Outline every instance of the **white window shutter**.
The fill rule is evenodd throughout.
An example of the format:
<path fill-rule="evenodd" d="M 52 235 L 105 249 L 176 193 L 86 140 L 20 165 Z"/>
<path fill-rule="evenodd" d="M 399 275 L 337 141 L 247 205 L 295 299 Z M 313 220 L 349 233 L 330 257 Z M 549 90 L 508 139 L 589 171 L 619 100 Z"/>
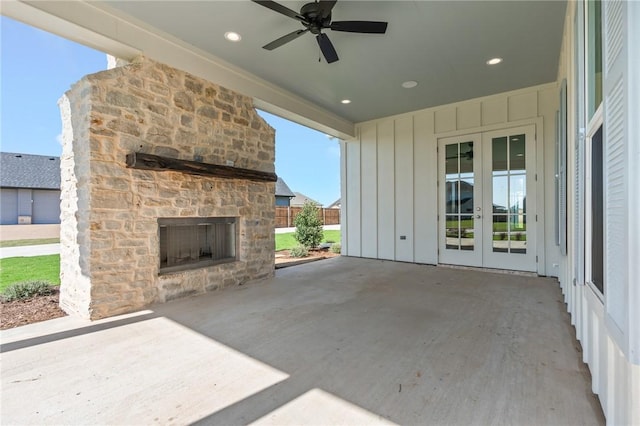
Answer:
<path fill-rule="evenodd" d="M 576 2 L 576 14 L 574 18 L 574 38 L 576 43 L 574 53 L 575 69 L 573 85 L 575 112 L 574 120 L 575 130 L 573 144 L 575 154 L 574 189 L 574 206 L 573 235 L 574 243 L 573 247 L 574 273 L 574 282 L 581 285 L 585 283 L 585 165 L 585 101 L 584 82 L 584 3 Z"/>
<path fill-rule="evenodd" d="M 626 1 L 618 0 L 603 1 L 603 44 L 604 146 L 604 197 L 605 202 L 604 221 L 604 249 L 605 299 L 607 314 L 618 330 L 618 335 L 623 338 L 619 343 L 621 348 L 627 348 L 628 324 L 627 320 L 629 283 L 628 264 L 633 260 L 628 257 L 629 235 L 629 191 L 627 175 L 631 172 L 629 165 L 627 124 L 629 120 L 628 111 L 628 94 L 626 70 L 627 64 Z"/>
<path fill-rule="evenodd" d="M 558 202 L 559 216 L 559 244 L 562 256 L 567 254 L 567 82 L 566 79 L 561 82 L 559 121 L 559 128 L 560 132 L 559 139 L 559 149 L 558 188 L 559 204 Z"/>

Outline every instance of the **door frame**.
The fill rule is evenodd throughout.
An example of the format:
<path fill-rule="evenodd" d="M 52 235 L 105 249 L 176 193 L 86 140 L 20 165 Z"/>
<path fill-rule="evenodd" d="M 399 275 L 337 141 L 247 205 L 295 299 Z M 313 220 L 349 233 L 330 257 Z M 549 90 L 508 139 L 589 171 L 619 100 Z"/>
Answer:
<path fill-rule="evenodd" d="M 492 160 L 490 143 L 494 137 L 509 136 L 520 133 L 525 134 L 527 142 L 525 147 L 526 193 L 526 218 L 527 222 L 526 239 L 526 254 L 513 255 L 493 251 L 493 238 L 485 238 L 483 242 L 483 266 L 489 268 L 514 270 L 530 272 L 537 272 L 537 229 L 538 225 L 537 196 L 537 183 L 536 179 L 537 173 L 536 148 L 536 130 L 534 125 L 528 125 L 483 132 L 482 148 L 483 152 L 482 160 L 483 164 L 484 178 L 483 184 L 484 194 L 491 194 L 491 197 L 483 197 L 483 211 L 493 213 L 493 193 L 488 191 L 492 188 L 491 164 Z M 487 216 L 483 222 L 485 235 L 493 235 L 492 218 Z M 503 266 L 508 264 L 510 268 Z"/>
<path fill-rule="evenodd" d="M 537 134 L 542 131 L 542 124 L 539 120 L 527 121 L 508 126 L 491 126 L 486 129 L 479 129 L 475 132 L 443 135 L 437 138 L 438 156 L 437 187 L 438 217 L 437 230 L 438 264 L 452 264 L 466 266 L 513 270 L 540 273 L 541 265 L 538 254 L 544 243 L 539 243 L 539 235 L 544 226 L 543 217 L 539 217 L 540 204 L 539 199 L 543 179 L 538 179 L 538 162 L 539 152 L 542 148 L 537 139 Z M 491 172 L 491 138 L 498 136 L 508 136 L 523 132 L 527 139 L 526 151 L 527 203 L 527 222 L 535 226 L 527 228 L 527 252 L 520 262 L 517 257 L 514 264 L 512 258 L 515 254 L 492 253 L 492 239 L 482 237 L 493 234 L 492 216 L 493 212 L 493 199 L 491 192 L 492 179 Z M 480 170 L 475 176 L 481 180 L 480 188 L 474 188 L 474 200 L 482 200 L 481 210 L 482 220 L 474 222 L 475 235 L 479 236 L 480 240 L 476 240 L 476 245 L 480 244 L 479 258 L 468 255 L 469 261 L 456 261 L 456 256 L 450 256 L 445 247 L 446 241 L 440 221 L 446 221 L 445 202 L 445 189 L 446 181 L 444 168 L 445 152 L 444 145 L 455 141 L 460 143 L 474 141 L 474 147 L 479 146 L 481 153 Z M 510 259 L 506 264 L 516 267 L 504 268 L 507 255 Z M 474 171 L 478 169 L 474 162 Z M 484 212 L 488 213 L 485 220 Z M 485 193 L 491 196 L 485 197 Z M 476 208 L 474 204 L 474 216 Z"/>
<path fill-rule="evenodd" d="M 438 202 L 438 263 L 469 266 L 482 267 L 482 249 L 481 245 L 483 229 L 481 221 L 474 220 L 474 250 L 464 250 L 460 249 L 456 251 L 447 250 L 446 245 L 446 230 L 444 236 L 441 224 L 447 222 L 446 207 L 446 173 L 443 169 L 446 159 L 446 151 L 445 146 L 454 143 L 460 143 L 473 142 L 473 150 L 479 152 L 482 140 L 482 132 L 442 138 L 438 138 L 438 175 L 437 182 L 438 188 L 437 192 Z M 467 215 L 476 216 L 477 200 L 482 200 L 482 163 L 478 161 L 474 161 L 474 180 L 473 197 L 474 201 L 473 210 Z"/>

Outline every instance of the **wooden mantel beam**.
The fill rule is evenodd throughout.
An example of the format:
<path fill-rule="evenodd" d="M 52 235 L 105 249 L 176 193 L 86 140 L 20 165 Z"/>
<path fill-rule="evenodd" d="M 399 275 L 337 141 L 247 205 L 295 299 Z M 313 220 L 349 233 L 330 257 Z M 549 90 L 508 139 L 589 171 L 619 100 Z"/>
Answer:
<path fill-rule="evenodd" d="M 141 153 L 132 153 L 126 155 L 126 164 L 128 168 L 158 171 L 175 171 L 184 173 L 197 175 L 231 179 L 243 179 L 255 181 L 277 182 L 277 175 L 274 173 L 228 166 L 203 163 L 192 161 L 176 159 Z"/>

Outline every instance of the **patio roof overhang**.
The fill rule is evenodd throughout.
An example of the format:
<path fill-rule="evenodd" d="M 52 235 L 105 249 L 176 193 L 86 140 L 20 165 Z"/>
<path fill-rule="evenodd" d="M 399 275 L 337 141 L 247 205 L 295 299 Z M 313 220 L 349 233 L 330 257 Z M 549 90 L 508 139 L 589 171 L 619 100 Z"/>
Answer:
<path fill-rule="evenodd" d="M 377 20 L 390 22 L 386 35 L 369 35 L 329 32 L 341 60 L 334 63 L 318 62 L 319 51 L 314 38 L 305 36 L 273 51 L 263 50 L 261 46 L 297 28 L 296 22 L 249 1 L 235 2 L 124 1 L 120 2 L 54 1 L 50 2 L 12 1 L 3 3 L 2 14 L 124 59 L 131 59 L 139 54 L 184 70 L 253 98 L 257 107 L 342 139 L 354 137 L 356 123 L 463 100 L 556 81 L 566 1 L 470 2 L 398 2 L 394 1 L 354 2 L 342 0 L 333 9 L 334 20 Z M 222 37 L 229 30 L 243 35 L 241 43 L 230 43 Z M 505 60 L 496 67 L 489 67 L 485 61 L 496 56 Z M 298 11 L 305 1 L 287 1 L 285 6 Z M 407 80 L 418 81 L 418 87 L 406 89 L 400 85 Z M 341 99 L 351 99 L 350 105 L 341 104 Z"/>

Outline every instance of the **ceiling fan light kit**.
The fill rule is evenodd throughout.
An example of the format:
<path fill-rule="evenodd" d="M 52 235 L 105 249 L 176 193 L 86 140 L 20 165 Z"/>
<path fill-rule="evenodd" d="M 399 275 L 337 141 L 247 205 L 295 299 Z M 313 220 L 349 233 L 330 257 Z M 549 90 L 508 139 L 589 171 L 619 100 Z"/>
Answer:
<path fill-rule="evenodd" d="M 251 0 L 278 13 L 299 21 L 306 28 L 294 31 L 279 38 L 262 47 L 267 50 L 273 50 L 309 32 L 315 35 L 320 49 L 327 63 L 332 63 L 339 60 L 337 53 L 327 34 L 321 30 L 329 29 L 335 31 L 371 34 L 385 34 L 387 27 L 387 22 L 365 21 L 332 21 L 332 10 L 338 0 L 322 0 L 305 4 L 298 13 L 274 1 L 268 0 Z"/>

